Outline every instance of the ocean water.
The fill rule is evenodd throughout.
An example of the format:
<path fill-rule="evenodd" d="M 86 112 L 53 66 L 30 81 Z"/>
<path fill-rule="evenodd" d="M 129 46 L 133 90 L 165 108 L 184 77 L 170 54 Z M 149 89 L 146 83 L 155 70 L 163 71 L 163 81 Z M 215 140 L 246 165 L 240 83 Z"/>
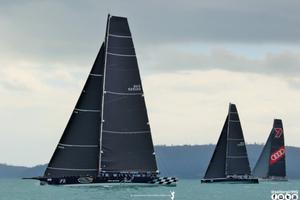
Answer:
<path fill-rule="evenodd" d="M 103 200 L 171 200 L 170 192 L 175 192 L 175 200 L 185 199 L 186 200 L 241 200 L 271 200 L 271 190 L 300 190 L 300 180 L 293 180 L 286 182 L 263 182 L 259 184 L 201 184 L 199 180 L 181 180 L 176 187 L 156 186 L 145 187 L 129 186 L 97 187 L 77 187 L 55 186 L 40 186 L 38 181 L 31 180 L 9 179 L 0 179 L 0 200 Z"/>

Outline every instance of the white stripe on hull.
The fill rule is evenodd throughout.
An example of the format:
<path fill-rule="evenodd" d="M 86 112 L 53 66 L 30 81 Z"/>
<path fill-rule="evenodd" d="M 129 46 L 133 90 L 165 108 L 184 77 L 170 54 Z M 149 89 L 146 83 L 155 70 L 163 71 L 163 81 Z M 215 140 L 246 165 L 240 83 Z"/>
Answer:
<path fill-rule="evenodd" d="M 162 184 L 152 183 L 90 183 L 88 184 L 64 184 L 61 186 L 72 187 L 111 187 L 128 186 L 138 186 L 143 187 L 141 186 L 145 187 L 158 186 Z"/>

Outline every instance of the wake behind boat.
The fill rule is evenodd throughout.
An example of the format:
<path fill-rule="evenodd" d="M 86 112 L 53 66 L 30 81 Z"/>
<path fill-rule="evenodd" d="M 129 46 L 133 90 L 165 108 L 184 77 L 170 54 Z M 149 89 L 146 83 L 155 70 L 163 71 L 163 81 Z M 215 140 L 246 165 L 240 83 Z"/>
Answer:
<path fill-rule="evenodd" d="M 286 172 L 285 148 L 284 141 L 284 133 L 283 129 L 282 120 L 278 119 L 274 119 L 273 126 L 266 143 L 258 160 L 255 166 L 253 171 L 253 175 L 265 181 L 287 181 Z"/>
<path fill-rule="evenodd" d="M 126 18 L 108 15 L 105 39 L 98 54 L 90 73 L 68 123 L 53 155 L 43 176 L 30 178 L 40 180 L 41 184 L 59 185 L 88 184 L 148 184 L 171 185 L 177 182 L 176 177 L 159 177 L 155 154 L 154 150 L 141 81 L 136 55 L 129 26 Z"/>
<path fill-rule="evenodd" d="M 214 183 L 218 182 L 235 183 L 258 183 L 258 179 L 252 177 L 246 148 L 243 134 L 237 110 L 236 106 L 233 104 L 229 104 L 229 109 L 227 117 L 220 136 L 212 157 L 209 164 L 204 177 L 201 181 L 201 183 Z"/>

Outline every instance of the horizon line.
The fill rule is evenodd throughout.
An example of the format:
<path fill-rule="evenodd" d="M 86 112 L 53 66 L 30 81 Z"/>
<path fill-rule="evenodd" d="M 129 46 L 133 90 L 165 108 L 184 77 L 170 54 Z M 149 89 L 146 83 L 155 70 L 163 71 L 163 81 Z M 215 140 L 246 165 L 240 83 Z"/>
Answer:
<path fill-rule="evenodd" d="M 154 145 L 154 147 L 161 147 L 159 146 L 167 147 L 174 147 L 178 146 L 178 147 L 182 146 L 180 147 L 187 146 L 204 146 L 217 145 L 215 144 L 210 143 L 208 144 L 162 144 Z M 28 165 L 10 164 L 11 163 L 1 162 L 0 160 L 0 165 L 4 165 L 14 167 L 22 167 L 31 168 L 44 165 L 49 163 L 40 164 L 30 165 L 32 166 Z M 258 145 L 262 146 L 265 144 L 263 143 L 246 143 L 246 145 Z M 285 145 L 285 147 L 298 148 L 300 148 L 300 146 L 297 146 Z"/>

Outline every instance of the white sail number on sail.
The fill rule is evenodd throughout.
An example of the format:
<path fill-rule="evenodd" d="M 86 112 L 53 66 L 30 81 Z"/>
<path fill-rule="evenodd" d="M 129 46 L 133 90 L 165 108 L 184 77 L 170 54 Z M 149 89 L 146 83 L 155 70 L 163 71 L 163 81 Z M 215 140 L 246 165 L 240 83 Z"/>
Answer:
<path fill-rule="evenodd" d="M 133 86 L 128 88 L 128 91 L 141 91 L 141 85 L 133 85 Z"/>

